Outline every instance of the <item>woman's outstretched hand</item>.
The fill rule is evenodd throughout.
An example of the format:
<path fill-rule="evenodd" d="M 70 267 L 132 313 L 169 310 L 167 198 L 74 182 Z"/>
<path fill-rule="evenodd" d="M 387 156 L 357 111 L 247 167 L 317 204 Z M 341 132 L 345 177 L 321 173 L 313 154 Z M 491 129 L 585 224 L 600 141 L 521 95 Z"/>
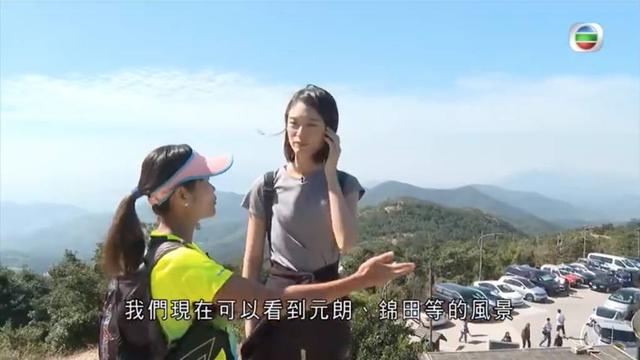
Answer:
<path fill-rule="evenodd" d="M 370 258 L 360 265 L 359 269 L 356 273 L 360 275 L 365 279 L 366 287 L 379 286 L 384 285 L 385 283 L 398 277 L 406 275 L 412 272 L 415 268 L 415 264 L 411 262 L 398 263 L 393 261 L 394 257 L 394 252 L 388 252 Z"/>

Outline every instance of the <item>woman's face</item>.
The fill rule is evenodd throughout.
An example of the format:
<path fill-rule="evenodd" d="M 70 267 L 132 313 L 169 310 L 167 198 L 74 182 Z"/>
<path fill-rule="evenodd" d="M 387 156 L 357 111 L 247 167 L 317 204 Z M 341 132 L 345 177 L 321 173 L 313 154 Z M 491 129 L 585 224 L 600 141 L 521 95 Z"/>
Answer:
<path fill-rule="evenodd" d="M 288 115 L 286 129 L 288 140 L 296 156 L 301 155 L 311 157 L 324 146 L 325 131 L 326 127 L 322 118 L 316 110 L 300 101 L 299 101 L 290 108 Z"/>
<path fill-rule="evenodd" d="M 212 217 L 215 215 L 216 211 L 215 207 L 217 199 L 215 195 L 215 187 L 206 180 L 198 180 L 195 183 L 194 189 L 190 191 L 185 188 L 181 188 L 183 198 L 182 203 L 177 203 L 176 206 L 186 213 L 186 216 L 197 221 L 201 219 Z"/>

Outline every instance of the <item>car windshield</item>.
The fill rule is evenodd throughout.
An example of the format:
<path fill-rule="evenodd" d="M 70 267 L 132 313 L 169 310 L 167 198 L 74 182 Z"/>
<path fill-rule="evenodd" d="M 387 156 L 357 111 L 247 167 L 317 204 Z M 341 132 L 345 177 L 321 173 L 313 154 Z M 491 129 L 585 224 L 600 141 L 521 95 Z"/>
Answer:
<path fill-rule="evenodd" d="M 597 316 L 609 319 L 615 319 L 618 313 L 617 311 L 616 311 L 602 306 L 598 306 L 596 310 L 596 314 Z"/>
<path fill-rule="evenodd" d="M 565 275 L 571 274 L 570 273 L 570 272 L 566 270 L 559 270 L 560 274 Z"/>
<path fill-rule="evenodd" d="M 545 282 L 553 281 L 554 279 L 554 277 L 552 275 L 544 273 L 546 274 L 540 274 L 540 279 Z"/>
<path fill-rule="evenodd" d="M 479 290 L 477 291 L 473 290 L 466 296 L 467 298 L 469 294 L 471 296 L 471 300 L 475 299 L 476 300 L 486 300 L 487 298 L 487 296 L 480 291 Z"/>
<path fill-rule="evenodd" d="M 633 301 L 633 293 L 629 291 L 619 291 L 610 295 L 608 299 L 617 302 L 625 304 L 631 304 Z"/>
<path fill-rule="evenodd" d="M 601 338 L 609 339 L 614 341 L 629 342 L 635 342 L 636 340 L 635 335 L 633 331 L 613 330 L 609 328 L 601 328 L 600 333 Z"/>
<path fill-rule="evenodd" d="M 533 288 L 536 286 L 528 280 L 526 279 L 522 279 L 520 280 L 523 285 L 528 288 Z"/>
<path fill-rule="evenodd" d="M 635 267 L 633 263 L 627 260 L 622 260 L 623 264 L 624 263 L 626 267 L 631 268 Z"/>
<path fill-rule="evenodd" d="M 505 285 L 500 284 L 496 286 L 498 287 L 498 288 L 501 292 L 508 293 L 515 292 L 512 289 Z"/>

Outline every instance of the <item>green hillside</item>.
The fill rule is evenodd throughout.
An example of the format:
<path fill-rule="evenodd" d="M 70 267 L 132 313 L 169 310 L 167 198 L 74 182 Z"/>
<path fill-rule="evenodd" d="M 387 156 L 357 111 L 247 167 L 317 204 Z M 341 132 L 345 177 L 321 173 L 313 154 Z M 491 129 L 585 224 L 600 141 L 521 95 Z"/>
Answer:
<path fill-rule="evenodd" d="M 381 184 L 367 191 L 362 201 L 362 205 L 375 205 L 390 199 L 402 197 L 410 197 L 433 202 L 447 207 L 464 208 L 476 208 L 501 218 L 509 222 L 521 231 L 530 234 L 539 234 L 552 232 L 562 229 L 559 225 L 544 220 L 528 212 L 487 195 L 473 187 L 467 186 L 454 189 L 427 189 L 399 182 L 392 181 Z"/>

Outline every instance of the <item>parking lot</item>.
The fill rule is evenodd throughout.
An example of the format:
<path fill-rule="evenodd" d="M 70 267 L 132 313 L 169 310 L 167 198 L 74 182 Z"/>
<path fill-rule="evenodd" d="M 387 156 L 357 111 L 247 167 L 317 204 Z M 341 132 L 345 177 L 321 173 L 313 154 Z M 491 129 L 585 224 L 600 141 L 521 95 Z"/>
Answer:
<path fill-rule="evenodd" d="M 523 307 L 514 309 L 513 319 L 502 322 L 469 322 L 470 335 L 467 343 L 458 342 L 462 321 L 455 320 L 435 329 L 446 337 L 447 341 L 440 343 L 440 351 L 480 351 L 489 349 L 489 340 L 501 340 L 506 330 L 510 333 L 513 342 L 521 343 L 521 331 L 527 322 L 531 324 L 531 342 L 532 348 L 539 347 L 539 343 L 543 338 L 541 331 L 547 317 L 550 318 L 553 326 L 552 340 L 556 337 L 555 326 L 555 318 L 557 309 L 561 309 L 566 318 L 565 327 L 568 339 L 564 339 L 564 346 L 579 345 L 581 333 L 589 315 L 596 306 L 603 304 L 609 294 L 596 292 L 586 288 L 571 289 L 569 296 L 549 298 L 546 303 L 528 303 Z M 420 336 L 425 333 L 428 338 L 428 330 L 424 328 L 417 332 Z"/>

